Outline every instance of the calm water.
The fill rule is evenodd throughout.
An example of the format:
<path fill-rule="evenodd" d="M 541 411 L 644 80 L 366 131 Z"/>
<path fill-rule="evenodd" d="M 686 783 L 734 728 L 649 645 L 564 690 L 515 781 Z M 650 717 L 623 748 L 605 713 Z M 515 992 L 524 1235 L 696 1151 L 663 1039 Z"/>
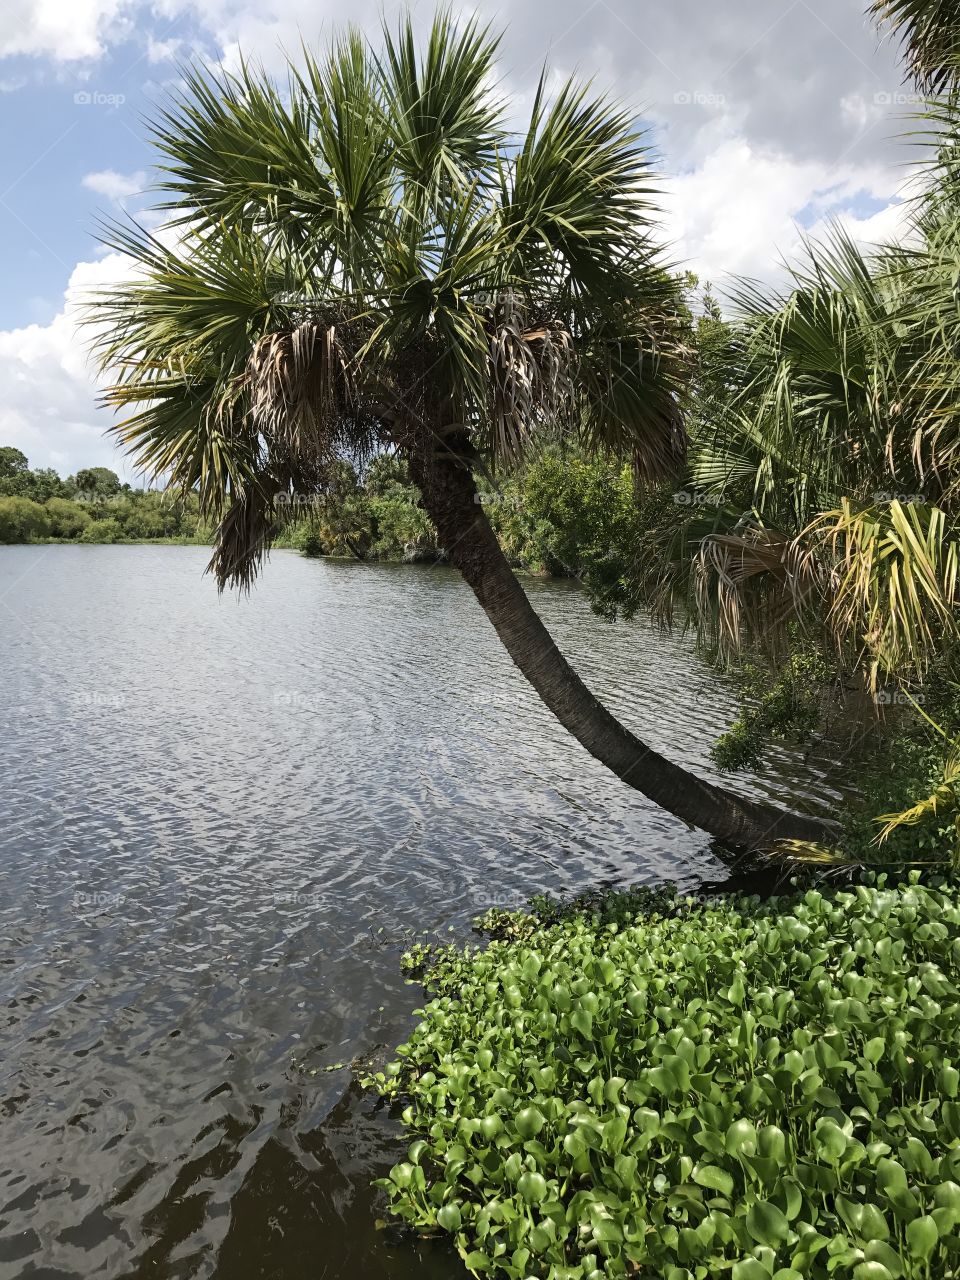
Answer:
<path fill-rule="evenodd" d="M 686 886 L 724 873 L 708 842 L 613 779 L 550 719 L 505 656 L 472 596 L 448 569 L 328 564 L 277 552 L 250 599 L 218 598 L 200 547 L 1 547 L 0 576 L 0 1276 L 319 1280 L 323 1277 L 458 1277 L 465 1274 L 447 1249 L 373 1229 L 381 1208 L 369 1185 L 402 1151 L 398 1124 L 333 1065 L 380 1053 L 406 1035 L 421 994 L 398 976 L 398 956 L 415 934 L 459 932 L 488 905 L 516 905 L 540 889 L 673 878 Z M 529 583 L 532 599 L 581 673 L 625 720 L 682 761 L 705 768 L 708 745 L 730 718 L 730 696 L 680 641 L 666 641 L 642 627 L 601 624 L 570 585 Z M 804 794 L 830 800 L 830 787 L 810 770 L 799 770 Z"/>

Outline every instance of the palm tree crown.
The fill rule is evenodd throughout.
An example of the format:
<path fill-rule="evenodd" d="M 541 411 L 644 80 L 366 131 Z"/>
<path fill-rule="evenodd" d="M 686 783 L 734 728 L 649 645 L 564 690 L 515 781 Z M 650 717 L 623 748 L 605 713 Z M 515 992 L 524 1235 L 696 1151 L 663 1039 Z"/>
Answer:
<path fill-rule="evenodd" d="M 569 81 L 549 101 L 541 79 L 526 132 L 510 135 L 492 82 L 498 40 L 474 21 L 461 28 L 441 14 L 420 55 L 409 18 L 375 50 L 355 31 L 339 40 L 324 61 L 306 53 L 284 92 L 245 63 L 235 75 L 187 71 L 187 88 L 153 127 L 171 229 L 154 235 L 134 225 L 110 227 L 108 241 L 135 261 L 136 274 L 97 297 L 98 359 L 115 377 L 107 399 L 129 414 L 116 430 L 142 466 L 200 494 L 204 511 L 219 523 L 213 566 L 221 583 L 248 583 L 269 541 L 278 496 L 321 486 L 334 457 L 410 447 L 419 432 L 468 448 L 475 465 L 495 466 L 518 458 L 545 423 L 594 447 L 629 454 L 642 474 L 655 477 L 675 467 L 685 448 L 677 401 L 686 371 L 675 284 L 659 261 L 651 233 L 654 210 L 648 154 L 627 111 Z"/>

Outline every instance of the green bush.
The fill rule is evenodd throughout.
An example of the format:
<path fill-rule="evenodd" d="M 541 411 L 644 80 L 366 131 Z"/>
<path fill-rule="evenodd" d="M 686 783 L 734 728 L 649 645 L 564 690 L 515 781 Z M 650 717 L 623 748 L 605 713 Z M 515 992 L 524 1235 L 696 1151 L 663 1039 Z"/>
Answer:
<path fill-rule="evenodd" d="M 48 536 L 50 532 L 50 521 L 47 513 L 41 505 L 27 498 L 19 497 L 0 497 L 0 543 L 23 543 Z"/>
<path fill-rule="evenodd" d="M 120 541 L 123 535 L 122 529 L 118 521 L 112 518 L 95 519 L 85 527 L 80 537 L 80 541 L 90 544 L 111 544 Z"/>
<path fill-rule="evenodd" d="M 449 1231 L 473 1273 L 557 1280 L 635 1275 L 673 1280 L 881 1280 L 960 1277 L 960 1045 L 960 907 L 955 883 L 920 884 L 915 872 L 909 883 L 892 889 L 880 878 L 827 897 L 815 890 L 791 899 L 623 900 L 623 910 L 555 911 L 482 949 L 445 948 L 433 955 L 427 981 L 436 993 L 396 1063 L 366 1081 L 388 1097 L 409 1099 L 402 1118 L 414 1136 L 406 1158 L 381 1183 L 396 1214 L 420 1231 Z"/>
<path fill-rule="evenodd" d="M 91 516 L 82 506 L 66 499 L 54 497 L 47 500 L 44 506 L 50 522 L 50 532 L 53 537 L 72 538 L 79 536 L 90 523 Z"/>
<path fill-rule="evenodd" d="M 753 663 L 745 663 L 740 670 L 741 691 L 746 705 L 729 730 L 718 739 L 711 751 L 713 761 L 721 771 L 761 768 L 773 737 L 784 738 L 798 745 L 807 745 L 822 724 L 825 693 L 831 678 L 831 671 L 823 656 L 812 646 L 797 646 L 788 656 L 778 671 Z"/>

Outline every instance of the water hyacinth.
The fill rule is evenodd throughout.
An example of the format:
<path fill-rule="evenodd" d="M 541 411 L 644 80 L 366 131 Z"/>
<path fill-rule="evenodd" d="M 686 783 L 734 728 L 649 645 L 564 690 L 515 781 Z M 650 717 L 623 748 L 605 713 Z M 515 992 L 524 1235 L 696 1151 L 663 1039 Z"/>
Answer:
<path fill-rule="evenodd" d="M 530 921 L 485 948 L 444 948 L 432 957 L 426 980 L 435 995 L 396 1063 L 365 1082 L 404 1104 L 403 1120 L 413 1136 L 406 1158 L 381 1182 L 394 1213 L 421 1232 L 448 1232 L 473 1274 L 551 1280 L 631 1276 L 685 1280 L 848 1280 L 960 1277 L 960 997 L 960 907 L 954 883 L 920 884 L 915 875 L 909 884 L 889 888 L 881 878 L 847 891 L 770 900 L 736 897 L 711 905 L 676 898 L 639 914 L 629 896 L 618 909 Z"/>

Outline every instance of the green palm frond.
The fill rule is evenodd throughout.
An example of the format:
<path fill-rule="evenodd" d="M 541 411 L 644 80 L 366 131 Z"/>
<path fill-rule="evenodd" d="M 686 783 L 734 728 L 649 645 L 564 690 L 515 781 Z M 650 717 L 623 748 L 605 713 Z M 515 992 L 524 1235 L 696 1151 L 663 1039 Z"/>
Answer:
<path fill-rule="evenodd" d="M 459 29 L 449 10 L 436 15 L 424 51 L 419 53 L 410 19 L 402 19 L 395 34 L 384 25 L 384 54 L 376 59 L 381 93 L 387 107 L 384 116 L 393 146 L 392 161 L 404 180 L 410 211 L 417 217 L 428 202 L 452 190 L 468 187 L 483 173 L 489 174 L 499 146 L 505 141 L 501 121 L 502 106 L 492 90 L 496 54 L 501 39 L 473 18 Z"/>
<path fill-rule="evenodd" d="M 534 100 L 530 127 L 513 159 L 502 161 L 500 185 L 504 221 L 510 233 L 525 276 L 550 288 L 566 289 L 581 297 L 595 287 L 602 297 L 618 287 L 623 297 L 631 295 L 631 263 L 637 256 L 642 264 L 651 261 L 649 230 L 656 213 L 655 187 L 648 161 L 648 150 L 629 113 L 603 96 L 591 97 L 589 87 L 568 79 L 548 105 L 545 80 L 542 76 Z"/>
<path fill-rule="evenodd" d="M 895 36 L 899 37 L 911 72 L 918 84 L 936 93 L 957 85 L 960 68 L 960 4 L 955 0 L 871 0 L 870 13 L 877 22 L 888 25 Z"/>
<path fill-rule="evenodd" d="M 746 361 L 753 372 L 724 428 L 737 443 L 745 429 L 760 448 L 754 498 L 760 510 L 783 520 L 787 512 L 769 505 L 789 494 L 797 531 L 816 513 L 818 505 L 877 482 L 877 478 L 910 467 L 913 423 L 901 390 L 910 360 L 894 321 L 903 299 L 884 258 L 868 256 L 839 228 L 825 244 L 808 244 L 803 259 L 791 268 L 791 291 L 777 294 L 746 283 L 734 295 L 741 323 L 747 332 Z"/>
<path fill-rule="evenodd" d="M 845 497 L 838 509 L 824 513 L 803 533 L 804 561 L 828 564 L 831 575 L 829 621 L 839 638 L 850 646 L 862 646 L 869 658 L 872 683 L 879 673 L 905 669 L 909 665 L 922 674 L 935 654 L 958 634 L 956 611 L 960 573 L 960 544 L 943 510 L 928 504 L 903 504 L 896 500 L 884 505 L 857 508 Z"/>
<path fill-rule="evenodd" d="M 801 864 L 811 866 L 843 868 L 856 865 L 856 860 L 849 857 L 837 848 L 810 841 L 798 840 L 783 840 L 777 842 L 769 851 L 771 856 L 779 862 L 784 859 Z"/>
<path fill-rule="evenodd" d="M 235 74 L 187 70 L 184 91 L 161 113 L 153 132 L 160 155 L 159 182 L 178 239 L 130 227 L 110 228 L 107 243 L 131 259 L 132 275 L 93 299 L 97 358 L 114 379 L 106 400 L 129 415 L 116 430 L 142 466 L 201 492 L 205 513 L 221 521 L 214 566 L 221 581 L 247 581 L 271 535 L 274 502 L 294 484 L 318 484 L 335 455 L 398 445 L 413 431 L 466 434 L 475 455 L 491 466 L 514 461 L 544 427 L 600 450 L 616 450 L 651 478 L 677 468 L 686 446 L 679 410 L 690 358 L 682 338 L 679 293 L 649 235 L 656 212 L 647 152 L 627 111 L 570 82 L 548 106 L 542 85 L 525 135 L 508 138 L 492 84 L 497 41 L 484 26 L 442 13 L 419 50 L 408 16 L 376 52 L 356 31 L 337 39 L 323 58 L 307 54 L 284 92 L 245 62 Z"/>

